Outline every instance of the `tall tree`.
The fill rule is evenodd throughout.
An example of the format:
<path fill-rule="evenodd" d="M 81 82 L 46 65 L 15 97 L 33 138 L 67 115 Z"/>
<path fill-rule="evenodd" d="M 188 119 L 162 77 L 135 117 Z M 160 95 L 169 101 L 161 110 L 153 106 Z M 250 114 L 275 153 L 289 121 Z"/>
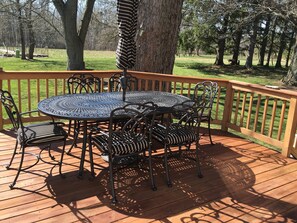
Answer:
<path fill-rule="evenodd" d="M 257 32 L 259 27 L 258 24 L 259 20 L 258 17 L 256 17 L 253 22 L 252 24 L 250 36 L 249 48 L 248 49 L 248 54 L 245 65 L 247 69 L 248 69 L 252 68 L 252 64 L 253 60 L 254 52 L 256 44 L 257 36 Z"/>
<path fill-rule="evenodd" d="M 263 10 L 264 11 L 268 11 L 274 15 L 281 18 L 289 23 L 293 28 L 295 33 L 296 33 L 297 29 L 297 1 L 295 0 L 262 0 L 260 4 L 259 5 Z M 294 38 L 296 39 L 294 48 L 293 49 L 293 55 L 291 60 L 291 64 L 288 71 L 287 75 L 281 80 L 287 85 L 297 86 L 297 43 L 296 45 L 297 40 L 297 36 Z"/>
<path fill-rule="evenodd" d="M 225 50 L 226 42 L 226 38 L 228 27 L 229 18 L 228 14 L 223 16 L 222 23 L 220 27 L 220 28 L 217 29 L 218 35 L 218 47 L 217 52 L 216 59 L 214 64 L 217 65 L 224 65 L 224 61 L 223 61 Z"/>
<path fill-rule="evenodd" d="M 33 17 L 32 19 L 33 2 L 36 0 L 28 0 L 28 8 L 24 11 L 26 12 L 26 16 L 27 20 L 26 20 L 28 31 L 29 44 L 28 59 L 33 59 L 35 46 L 35 34 L 33 28 Z"/>
<path fill-rule="evenodd" d="M 138 11 L 138 32 L 136 37 L 137 51 L 136 62 L 134 69 L 138 70 L 171 74 L 173 70 L 174 63 L 178 40 L 178 36 L 182 15 L 182 10 L 183 0 L 142 0 L 140 3 Z"/>
<path fill-rule="evenodd" d="M 288 26 L 287 22 L 285 22 L 282 33 L 281 33 L 280 37 L 280 41 L 278 54 L 275 66 L 275 68 L 280 68 L 282 67 L 281 62 L 284 50 L 285 50 L 286 44 L 286 40 L 287 24 Z"/>
<path fill-rule="evenodd" d="M 85 8 L 82 20 L 81 21 L 80 28 L 78 28 L 78 0 L 53 0 L 54 5 L 60 15 L 63 25 L 65 42 L 66 44 L 66 48 L 68 59 L 68 70 L 81 70 L 85 69 L 84 56 L 84 45 L 86 37 L 94 6 L 95 0 L 87 0 L 85 4 Z"/>
<path fill-rule="evenodd" d="M 20 1 L 21 0 L 16 0 L 16 9 L 18 16 L 19 29 L 21 45 L 21 59 L 25 60 L 26 59 L 26 55 L 25 50 L 26 50 L 25 39 L 24 22 L 22 16 L 23 13 L 22 12 L 23 10 L 22 9 L 23 7 Z"/>
<path fill-rule="evenodd" d="M 262 36 L 262 41 L 260 45 L 259 60 L 259 64 L 257 65 L 264 66 L 264 62 L 266 50 L 267 45 L 268 41 L 268 36 L 270 28 L 271 16 L 272 15 L 268 15 L 266 19 L 265 20 L 265 26 Z"/>

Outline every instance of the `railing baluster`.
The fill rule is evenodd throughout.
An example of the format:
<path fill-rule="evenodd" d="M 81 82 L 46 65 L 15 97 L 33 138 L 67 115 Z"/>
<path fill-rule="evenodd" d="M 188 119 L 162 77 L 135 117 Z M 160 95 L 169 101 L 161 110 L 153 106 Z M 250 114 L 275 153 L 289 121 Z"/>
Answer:
<path fill-rule="evenodd" d="M 216 104 L 215 115 L 215 119 L 218 120 L 219 107 L 221 92 L 221 88 L 219 85 L 217 96 Z"/>
<path fill-rule="evenodd" d="M 240 119 L 240 126 L 243 126 L 244 115 L 245 111 L 246 99 L 247 93 L 245 92 L 244 91 L 243 100 L 241 112 Z"/>
<path fill-rule="evenodd" d="M 240 91 L 237 92 L 236 108 L 235 110 L 233 123 L 236 125 L 237 123 L 238 114 L 240 99 Z"/>
<path fill-rule="evenodd" d="M 274 99 L 272 111 L 270 125 L 269 129 L 269 133 L 268 136 L 271 137 L 272 137 L 274 124 L 276 111 L 277 105 L 277 99 Z"/>
<path fill-rule="evenodd" d="M 18 103 L 18 107 L 20 112 L 24 111 L 22 109 L 22 105 L 21 100 L 22 102 L 21 93 L 21 82 L 19 79 L 17 82 L 18 87 L 17 85 L 18 89 L 18 100 L 19 98 Z"/>
<path fill-rule="evenodd" d="M 54 89 L 54 95 L 58 95 L 58 83 L 56 77 L 54 80 L 55 91 Z"/>
<path fill-rule="evenodd" d="M 176 82 L 174 82 L 173 91 L 174 95 L 176 92 Z"/>
<path fill-rule="evenodd" d="M 251 93 L 250 98 L 249 106 L 248 110 L 248 114 L 247 119 L 246 128 L 249 129 L 250 125 L 250 123 L 252 112 L 253 107 L 254 93 Z"/>
<path fill-rule="evenodd" d="M 46 87 L 45 85 L 46 89 L 46 98 L 50 97 L 49 96 L 49 81 L 50 80 L 46 79 Z"/>
<path fill-rule="evenodd" d="M 257 127 L 259 115 L 259 112 L 261 104 L 261 96 L 259 93 L 256 107 L 255 119 L 254 120 L 254 124 L 253 131 L 255 132 L 257 131 Z"/>
<path fill-rule="evenodd" d="M 261 134 L 265 134 L 264 133 L 266 122 L 267 113 L 269 98 L 267 95 L 265 99 L 263 114 L 262 118 L 261 133 Z"/>
<path fill-rule="evenodd" d="M 32 110 L 31 107 L 31 83 L 29 82 L 31 82 L 29 78 L 27 81 L 27 85 L 28 91 L 27 89 L 28 95 L 28 110 L 31 111 Z M 32 115 L 30 114 L 29 114 L 30 116 Z"/>
<path fill-rule="evenodd" d="M 282 101 L 282 107 L 280 117 L 280 119 L 278 131 L 277 140 L 281 140 L 282 131 L 285 117 L 286 105 L 287 102 L 286 101 Z"/>

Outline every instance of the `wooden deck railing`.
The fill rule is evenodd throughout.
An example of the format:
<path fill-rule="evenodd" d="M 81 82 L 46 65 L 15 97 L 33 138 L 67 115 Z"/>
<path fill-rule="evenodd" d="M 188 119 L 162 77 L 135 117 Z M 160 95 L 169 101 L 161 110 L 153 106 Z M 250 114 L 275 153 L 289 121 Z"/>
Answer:
<path fill-rule="evenodd" d="M 293 147 L 297 124 L 297 92 L 281 89 L 270 89 L 263 86 L 235 81 L 231 81 L 219 79 L 209 79 L 218 83 L 219 89 L 214 105 L 212 115 L 214 124 L 220 125 L 222 130 L 227 131 L 231 129 L 269 144 L 280 148 L 284 156 L 297 155 L 296 149 Z M 66 80 L 71 74 L 80 72 L 91 73 L 100 78 L 103 91 L 109 91 L 108 79 L 111 75 L 121 71 L 85 71 L 37 72 L 5 72 L 0 69 L 0 88 L 8 90 L 12 93 L 18 105 L 20 112 L 29 110 L 36 109 L 38 102 L 45 98 L 56 95 L 67 93 L 66 84 Z M 205 79 L 193 77 L 187 77 L 143 72 L 131 71 L 130 73 L 135 76 L 140 80 L 138 86 L 140 90 L 148 90 L 169 91 L 173 93 L 185 95 L 190 97 L 197 82 L 204 81 Z M 0 129 L 3 129 L 4 125 L 9 124 L 9 120 L 7 119 L 0 105 Z M 23 121 L 28 122 L 39 121 L 48 118 L 41 114 L 35 116 L 28 117 Z"/>

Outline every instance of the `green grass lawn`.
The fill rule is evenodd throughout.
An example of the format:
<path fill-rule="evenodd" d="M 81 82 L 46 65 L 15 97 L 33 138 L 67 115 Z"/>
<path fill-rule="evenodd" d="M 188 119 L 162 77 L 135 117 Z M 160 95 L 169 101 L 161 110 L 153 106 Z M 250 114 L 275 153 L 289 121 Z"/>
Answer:
<path fill-rule="evenodd" d="M 204 56 L 176 57 L 174 69 L 174 74 L 184 76 L 193 76 L 209 78 L 219 78 L 231 80 L 235 80 L 266 85 L 266 84 L 273 85 L 280 85 L 280 80 L 287 71 L 286 69 L 281 69 L 265 68 L 256 66 L 251 70 L 244 69 L 244 58 L 241 58 L 241 66 L 231 66 L 227 65 L 223 67 L 213 66 L 215 59 L 215 55 L 202 55 Z M 0 67 L 2 67 L 4 71 L 48 71 L 65 70 L 67 66 L 67 61 L 66 50 L 58 49 L 49 49 L 45 52 L 50 57 L 41 58 L 37 58 L 33 60 L 22 60 L 18 58 L 12 58 L 0 57 Z M 85 61 L 87 69 L 104 70 L 113 70 L 117 69 L 115 63 L 115 52 L 111 51 L 89 51 L 85 50 Z M 227 55 L 224 62 L 228 64 L 229 57 Z M 253 64 L 257 64 L 256 59 Z"/>

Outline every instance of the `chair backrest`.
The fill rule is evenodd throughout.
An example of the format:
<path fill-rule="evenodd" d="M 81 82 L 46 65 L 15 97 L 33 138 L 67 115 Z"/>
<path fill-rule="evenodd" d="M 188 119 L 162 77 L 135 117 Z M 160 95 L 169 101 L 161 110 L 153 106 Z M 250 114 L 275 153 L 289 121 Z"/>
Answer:
<path fill-rule="evenodd" d="M 198 102 L 200 102 L 199 101 L 204 103 L 204 113 L 210 115 L 215 98 L 218 91 L 218 84 L 215 82 L 209 81 L 205 81 L 203 82 L 197 83 L 194 89 L 193 101 L 194 100 Z"/>
<path fill-rule="evenodd" d="M 205 102 L 203 101 L 197 101 L 189 100 L 175 105 L 171 108 L 170 119 L 176 121 L 171 122 L 171 124 L 178 124 L 181 126 L 192 126 L 199 127 L 200 125 L 201 117 L 203 114 L 205 107 Z"/>
<path fill-rule="evenodd" d="M 151 141 L 152 127 L 154 123 L 154 119 L 156 114 L 157 105 L 151 102 L 148 102 L 143 104 L 138 104 L 134 103 L 125 105 L 126 106 L 120 108 L 114 109 L 111 113 L 109 124 L 109 146 L 110 148 L 113 140 L 115 140 L 111 137 L 115 134 L 121 139 L 119 140 L 128 144 L 132 142 L 136 143 L 143 139 L 147 140 L 150 144 Z"/>
<path fill-rule="evenodd" d="M 99 78 L 95 77 L 91 74 L 87 73 L 76 73 L 78 74 L 74 74 L 67 80 L 68 92 L 69 94 L 84 93 L 89 93 L 100 92 L 101 90 L 101 81 Z"/>
<path fill-rule="evenodd" d="M 123 80 L 124 82 L 123 76 L 121 73 L 117 73 L 113 75 L 112 75 L 109 80 L 110 91 L 112 92 L 117 91 L 122 91 L 123 85 Z M 126 86 L 126 90 L 129 91 L 137 91 L 138 89 L 138 79 L 130 74 L 128 72 L 125 76 Z"/>
<path fill-rule="evenodd" d="M 1 102 L 4 107 L 9 118 L 12 124 L 15 131 L 16 131 L 21 127 L 23 127 L 23 125 L 19 111 L 16 105 L 10 92 L 3 90 L 0 89 L 0 92 Z"/>

